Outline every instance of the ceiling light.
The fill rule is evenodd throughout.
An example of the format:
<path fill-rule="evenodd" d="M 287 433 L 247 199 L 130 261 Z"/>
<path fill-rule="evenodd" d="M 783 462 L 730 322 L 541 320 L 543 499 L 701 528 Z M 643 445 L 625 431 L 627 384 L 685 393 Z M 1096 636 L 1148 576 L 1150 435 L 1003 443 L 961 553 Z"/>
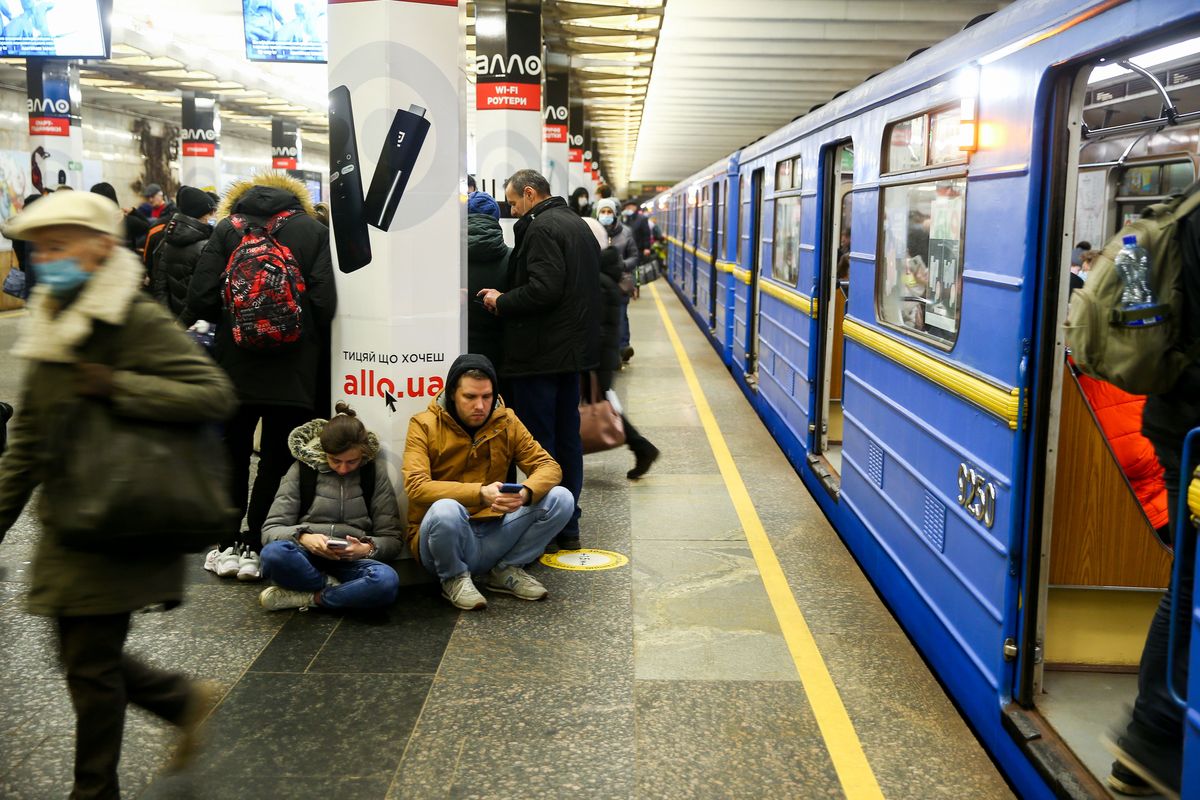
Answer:
<path fill-rule="evenodd" d="M 204 71 L 181 69 L 169 69 L 167 70 L 159 70 L 149 71 L 144 74 L 156 77 L 172 79 L 185 79 L 201 81 L 208 81 L 215 80 L 215 75 Z"/>

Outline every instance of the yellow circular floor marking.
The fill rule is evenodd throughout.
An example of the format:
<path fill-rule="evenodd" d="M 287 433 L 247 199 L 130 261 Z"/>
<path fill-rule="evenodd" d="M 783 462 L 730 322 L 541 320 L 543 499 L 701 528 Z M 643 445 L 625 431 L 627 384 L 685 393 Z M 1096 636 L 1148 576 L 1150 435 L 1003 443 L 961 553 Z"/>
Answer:
<path fill-rule="evenodd" d="M 622 554 L 610 551 L 591 549 L 582 549 L 578 550 L 564 550 L 551 554 L 544 554 L 539 561 L 546 566 L 560 569 L 576 571 L 592 571 L 612 569 L 623 566 L 628 563 L 628 558 Z"/>

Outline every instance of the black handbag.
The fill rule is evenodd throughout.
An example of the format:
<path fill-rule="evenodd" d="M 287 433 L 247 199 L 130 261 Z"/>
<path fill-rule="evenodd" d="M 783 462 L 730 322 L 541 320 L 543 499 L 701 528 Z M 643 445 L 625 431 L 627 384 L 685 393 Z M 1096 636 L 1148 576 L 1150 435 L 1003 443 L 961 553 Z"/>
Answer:
<path fill-rule="evenodd" d="M 55 532 L 61 544 L 75 550 L 139 553 L 180 553 L 201 552 L 233 528 L 239 515 L 230 502 L 226 452 L 214 426 L 206 424 L 177 424 L 118 416 L 103 402 L 81 399 L 60 408 L 59 420 L 47 448 L 47 477 L 42 486 L 41 510 L 47 527 Z"/>

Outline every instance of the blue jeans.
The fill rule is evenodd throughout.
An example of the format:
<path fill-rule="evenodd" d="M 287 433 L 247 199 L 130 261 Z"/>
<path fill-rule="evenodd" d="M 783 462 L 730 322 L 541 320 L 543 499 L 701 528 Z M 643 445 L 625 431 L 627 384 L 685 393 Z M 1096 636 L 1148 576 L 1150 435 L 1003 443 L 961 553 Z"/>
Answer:
<path fill-rule="evenodd" d="M 579 538 L 579 519 L 581 512 L 578 504 L 583 482 L 583 448 L 580 436 L 580 421 L 578 408 L 580 399 L 580 376 L 577 372 L 552 375 L 519 377 L 509 379 L 506 402 L 538 442 L 560 466 L 562 473 L 561 486 L 567 489 L 575 499 L 575 510 L 559 536 L 563 539 Z"/>
<path fill-rule="evenodd" d="M 453 500 L 443 498 L 432 505 L 422 521 L 419 531 L 419 551 L 421 563 L 442 581 L 467 572 L 477 574 L 511 565 L 521 566 L 533 562 L 543 553 L 546 546 L 562 529 L 574 511 L 575 502 L 569 491 L 560 486 L 554 488 L 539 502 L 500 517 L 477 520 L 470 519 L 465 506 Z"/>
<path fill-rule="evenodd" d="M 395 571 L 384 563 L 369 559 L 346 561 L 326 559 L 312 554 L 293 541 L 277 541 L 266 544 L 261 553 L 263 576 L 286 589 L 311 592 L 321 591 L 318 605 L 332 610 L 373 608 L 387 606 L 394 602 L 398 593 L 399 579 Z M 342 583 L 338 586 L 325 588 L 327 574 Z"/>

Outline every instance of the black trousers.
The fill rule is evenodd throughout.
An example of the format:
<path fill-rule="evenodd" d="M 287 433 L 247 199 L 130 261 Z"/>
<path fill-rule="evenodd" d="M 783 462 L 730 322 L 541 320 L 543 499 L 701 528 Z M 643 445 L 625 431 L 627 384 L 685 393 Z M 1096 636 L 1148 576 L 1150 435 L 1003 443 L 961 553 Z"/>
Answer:
<path fill-rule="evenodd" d="M 576 501 L 574 514 L 557 538 L 561 539 L 579 538 L 579 520 L 581 513 L 578 503 L 583 481 L 583 454 L 578 407 L 580 396 L 580 380 L 577 372 L 553 375 L 512 378 L 508 380 L 506 401 L 536 440 L 558 463 L 562 471 L 561 485 L 569 490 Z"/>
<path fill-rule="evenodd" d="M 76 719 L 76 747 L 73 789 L 69 800 L 107 800 L 119 798 L 118 768 L 127 702 L 131 702 L 174 724 L 182 722 L 191 692 L 191 683 L 185 676 L 152 668 L 123 652 L 130 621 L 130 613 L 56 618 L 61 658 Z"/>
<path fill-rule="evenodd" d="M 235 507 L 246 510 L 248 530 L 240 534 L 240 518 L 236 529 L 228 532 L 218 545 L 223 549 L 232 545 L 245 545 L 256 552 L 262 550 L 261 530 L 282 479 L 293 461 L 288 446 L 288 437 L 293 429 L 313 419 L 312 410 L 291 406 L 267 405 L 242 405 L 225 427 L 225 441 L 231 461 L 231 498 Z M 249 474 L 255 429 L 261 419 L 262 426 L 259 463 L 253 489 L 249 489 Z"/>

